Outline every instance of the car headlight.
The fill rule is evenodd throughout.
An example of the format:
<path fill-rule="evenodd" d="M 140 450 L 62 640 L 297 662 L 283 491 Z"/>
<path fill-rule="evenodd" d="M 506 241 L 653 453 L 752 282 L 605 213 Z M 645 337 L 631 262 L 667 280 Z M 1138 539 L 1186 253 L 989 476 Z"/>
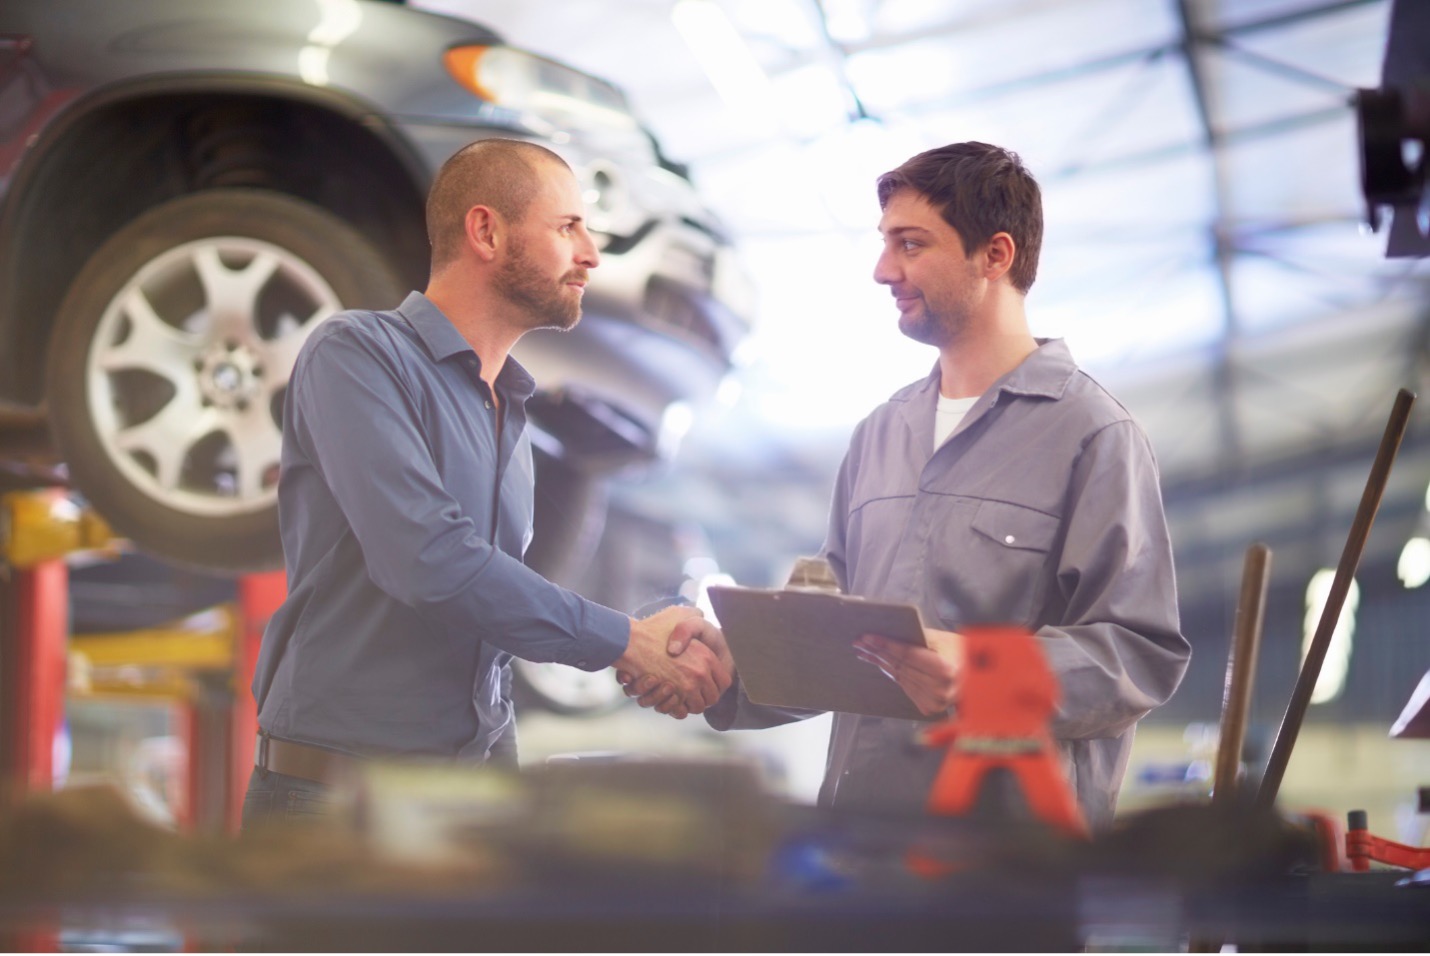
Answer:
<path fill-rule="evenodd" d="M 554 61 L 514 48 L 503 46 L 464 46 L 451 49 L 444 56 L 444 65 L 458 83 L 474 95 L 496 106 L 522 114 L 534 115 L 560 129 L 639 131 L 639 123 L 629 112 L 623 93 L 611 84 Z"/>

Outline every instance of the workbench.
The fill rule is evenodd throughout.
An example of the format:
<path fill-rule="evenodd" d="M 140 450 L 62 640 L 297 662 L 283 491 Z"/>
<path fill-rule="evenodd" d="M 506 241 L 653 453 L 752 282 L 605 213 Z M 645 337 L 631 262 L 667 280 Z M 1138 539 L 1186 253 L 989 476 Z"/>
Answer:
<path fill-rule="evenodd" d="M 1281 873 L 1283 848 L 1269 840 L 1236 859 L 1173 859 L 1158 851 L 1178 852 L 1176 842 L 1135 834 L 1084 843 L 1060 842 L 1049 833 L 1029 830 L 1005 842 L 961 821 L 875 819 L 805 807 L 783 807 L 778 839 L 759 875 L 741 878 L 715 867 L 699 872 L 681 866 L 571 860 L 557 852 L 466 885 L 416 887 L 397 879 L 388 887 L 271 887 L 214 894 L 178 895 L 118 887 L 62 898 L 0 899 L 0 940 L 59 930 L 60 939 L 100 940 L 138 931 L 181 939 L 188 950 L 417 951 L 859 951 L 863 952 L 1181 950 L 1192 940 L 1234 943 L 1241 950 L 1425 951 L 1430 945 L 1430 885 L 1406 886 L 1406 871 Z M 970 865 L 937 881 L 915 877 L 904 864 L 903 845 L 934 836 L 968 848 Z M 1229 846 L 1228 834 L 1207 832 L 1207 846 Z"/>

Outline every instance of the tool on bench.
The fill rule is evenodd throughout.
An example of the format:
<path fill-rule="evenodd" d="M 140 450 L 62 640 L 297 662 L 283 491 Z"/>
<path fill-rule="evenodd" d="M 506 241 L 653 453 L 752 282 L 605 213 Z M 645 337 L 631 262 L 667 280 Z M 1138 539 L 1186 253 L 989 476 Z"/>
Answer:
<path fill-rule="evenodd" d="M 984 625 L 964 628 L 965 667 L 956 716 L 921 732 L 921 742 L 930 747 L 947 747 L 947 754 L 934 781 L 927 806 L 931 814 L 941 816 L 968 816 L 976 810 L 987 786 L 999 776 L 1018 784 L 1023 803 L 1035 819 L 1070 837 L 1087 837 L 1087 827 L 1067 781 L 1049 725 L 1059 698 L 1059 686 L 1034 635 L 1019 627 Z M 935 877 L 951 872 L 951 866 L 918 851 L 909 855 L 909 867 L 922 876 Z"/>
<path fill-rule="evenodd" d="M 947 747 L 947 755 L 931 789 L 928 810 L 935 815 L 964 815 L 975 807 L 982 786 L 994 770 L 1006 771 L 1020 786 L 1026 806 L 1037 819 L 1072 836 L 1086 836 L 1087 827 L 1070 790 L 1048 724 L 1058 702 L 1059 688 L 1035 637 L 1024 629 L 1004 626 L 977 626 L 964 629 L 965 669 L 956 716 L 923 732 L 923 742 L 930 747 Z"/>

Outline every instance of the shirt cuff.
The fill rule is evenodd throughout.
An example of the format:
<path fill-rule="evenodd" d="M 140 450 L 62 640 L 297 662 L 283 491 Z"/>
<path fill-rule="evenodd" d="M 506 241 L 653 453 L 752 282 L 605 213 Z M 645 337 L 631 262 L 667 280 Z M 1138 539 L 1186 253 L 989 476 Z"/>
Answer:
<path fill-rule="evenodd" d="M 585 601 L 580 656 L 575 666 L 583 670 L 596 672 L 612 666 L 624 653 L 629 642 L 631 621 L 627 615 L 591 601 Z"/>
<path fill-rule="evenodd" d="M 719 731 L 731 730 L 734 726 L 738 715 L 742 684 L 737 675 L 732 684 L 715 704 L 705 710 L 704 715 L 707 724 L 713 729 Z"/>

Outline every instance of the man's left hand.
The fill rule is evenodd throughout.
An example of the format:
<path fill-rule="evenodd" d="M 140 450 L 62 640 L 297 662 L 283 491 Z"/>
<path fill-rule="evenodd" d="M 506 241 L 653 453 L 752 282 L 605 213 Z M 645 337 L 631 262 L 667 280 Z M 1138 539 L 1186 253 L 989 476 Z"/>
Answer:
<path fill-rule="evenodd" d="M 854 645 L 856 657 L 877 667 L 898 684 L 923 714 L 932 716 L 946 713 L 956 702 L 964 664 L 964 637 L 956 632 L 925 628 L 926 648 L 874 635 L 863 635 Z"/>

